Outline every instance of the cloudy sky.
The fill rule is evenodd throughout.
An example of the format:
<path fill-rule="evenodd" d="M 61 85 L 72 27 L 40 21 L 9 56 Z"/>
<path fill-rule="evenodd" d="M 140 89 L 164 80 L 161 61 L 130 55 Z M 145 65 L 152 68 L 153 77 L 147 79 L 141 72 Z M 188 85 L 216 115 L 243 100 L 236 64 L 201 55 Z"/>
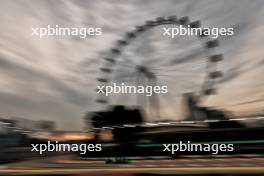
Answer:
<path fill-rule="evenodd" d="M 264 4 L 263 0 L 150 0 L 55 0 L 41 0 L 37 1 L 29 0 L 0 0 L 0 117 L 18 116 L 38 120 L 43 119 L 57 121 L 59 129 L 72 130 L 81 130 L 83 113 L 99 108 L 94 101 L 96 97 L 95 89 L 98 70 L 103 57 L 116 40 L 121 38 L 126 31 L 130 30 L 148 20 L 161 16 L 175 15 L 180 16 L 189 16 L 191 20 L 201 20 L 204 27 L 235 27 L 235 36 L 220 38 L 221 45 L 220 49 L 226 58 L 220 67 L 226 76 L 220 81 L 218 94 L 208 100 L 211 106 L 221 107 L 238 113 L 249 113 L 264 110 L 264 77 L 264 58 L 263 54 L 264 44 Z M 44 27 L 57 24 L 62 26 L 77 27 L 102 27 L 103 36 L 89 37 L 83 40 L 76 37 L 48 37 L 41 39 L 35 36 L 31 36 L 31 27 Z M 138 39 L 140 44 L 142 39 Z"/>

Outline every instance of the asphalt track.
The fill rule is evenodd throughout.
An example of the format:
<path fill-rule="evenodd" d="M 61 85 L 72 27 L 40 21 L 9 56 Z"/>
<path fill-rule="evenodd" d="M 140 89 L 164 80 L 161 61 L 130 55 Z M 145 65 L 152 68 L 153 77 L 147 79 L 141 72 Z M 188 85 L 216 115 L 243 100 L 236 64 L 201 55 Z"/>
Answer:
<path fill-rule="evenodd" d="M 90 175 L 99 174 L 134 174 L 138 173 L 157 174 L 192 174 L 196 175 L 205 174 L 264 174 L 264 157 L 260 155 L 250 156 L 241 155 L 237 156 L 193 156 L 170 159 L 162 158 L 158 159 L 150 158 L 135 158 L 131 164 L 105 164 L 104 160 L 89 159 L 89 160 L 77 158 L 72 156 L 67 156 L 37 159 L 4 165 L 0 165 L 0 175 L 31 175 L 66 174 L 64 175 L 73 174 L 86 174 Z"/>

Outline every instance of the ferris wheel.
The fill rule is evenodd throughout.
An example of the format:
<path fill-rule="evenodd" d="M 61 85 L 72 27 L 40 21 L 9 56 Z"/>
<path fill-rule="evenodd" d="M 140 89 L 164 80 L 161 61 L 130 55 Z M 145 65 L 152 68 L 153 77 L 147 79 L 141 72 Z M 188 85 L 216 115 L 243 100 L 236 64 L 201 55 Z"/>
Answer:
<path fill-rule="evenodd" d="M 219 41 L 208 35 L 180 36 L 173 38 L 162 35 L 164 28 L 177 27 L 182 26 L 188 28 L 201 28 L 200 20 L 191 22 L 188 17 L 177 18 L 176 16 L 170 16 L 168 17 L 159 17 L 154 20 L 146 21 L 144 25 L 136 26 L 134 30 L 125 33 L 124 38 L 116 41 L 114 45 L 103 59 L 97 80 L 99 86 L 106 86 L 115 83 L 139 86 L 157 86 L 167 86 L 168 90 L 167 94 L 159 94 L 153 93 L 150 97 L 143 94 L 115 94 L 107 96 L 103 93 L 99 93 L 96 102 L 100 104 L 104 108 L 113 105 L 138 106 L 143 110 L 147 121 L 156 120 L 166 120 L 181 117 L 182 103 L 187 94 L 193 96 L 198 104 L 205 101 L 206 97 L 216 94 L 216 84 L 218 79 L 222 77 L 222 73 L 217 64 L 223 60 L 223 56 L 218 52 Z"/>

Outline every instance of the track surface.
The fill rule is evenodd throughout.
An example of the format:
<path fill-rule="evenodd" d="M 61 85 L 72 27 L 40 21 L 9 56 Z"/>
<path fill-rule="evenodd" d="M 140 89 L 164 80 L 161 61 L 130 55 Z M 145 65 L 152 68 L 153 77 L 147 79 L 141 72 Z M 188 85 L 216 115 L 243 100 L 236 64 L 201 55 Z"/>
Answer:
<path fill-rule="evenodd" d="M 131 164 L 105 164 L 104 160 L 88 160 L 77 158 L 73 156 L 67 156 L 47 158 L 37 159 L 15 163 L 3 165 L 0 166 L 0 175 L 22 175 L 53 174 L 90 174 L 92 175 L 100 173 L 104 174 L 109 173 L 123 173 L 146 173 L 155 174 L 159 173 L 164 174 L 214 174 L 228 174 L 232 173 L 239 174 L 253 174 L 260 173 L 264 174 L 264 156 L 256 155 L 242 155 L 238 156 L 196 156 L 182 157 L 173 159 L 163 158 L 158 159 L 150 158 L 135 158 Z"/>

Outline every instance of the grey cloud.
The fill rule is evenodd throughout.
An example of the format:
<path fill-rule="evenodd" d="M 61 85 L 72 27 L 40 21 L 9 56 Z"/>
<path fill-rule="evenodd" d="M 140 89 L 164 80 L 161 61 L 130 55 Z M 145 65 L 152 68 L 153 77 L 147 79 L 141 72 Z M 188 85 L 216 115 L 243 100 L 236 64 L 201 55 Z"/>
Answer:
<path fill-rule="evenodd" d="M 67 102 L 69 102 L 76 106 L 83 106 L 87 105 L 90 101 L 89 102 L 89 97 L 85 96 L 84 95 L 63 83 L 61 80 L 57 79 L 51 75 L 46 74 L 38 71 L 32 68 L 28 68 L 24 66 L 16 64 L 6 60 L 7 59 L 0 59 L 0 65 L 3 75 L 4 69 L 6 73 L 6 74 L 10 76 L 15 79 L 17 79 L 25 84 L 30 87 L 35 85 L 36 83 L 40 82 L 47 86 L 58 94 L 60 94 L 62 99 L 63 99 Z M 15 88 L 19 90 L 19 86 Z M 27 97 L 24 97 L 26 102 Z"/>

